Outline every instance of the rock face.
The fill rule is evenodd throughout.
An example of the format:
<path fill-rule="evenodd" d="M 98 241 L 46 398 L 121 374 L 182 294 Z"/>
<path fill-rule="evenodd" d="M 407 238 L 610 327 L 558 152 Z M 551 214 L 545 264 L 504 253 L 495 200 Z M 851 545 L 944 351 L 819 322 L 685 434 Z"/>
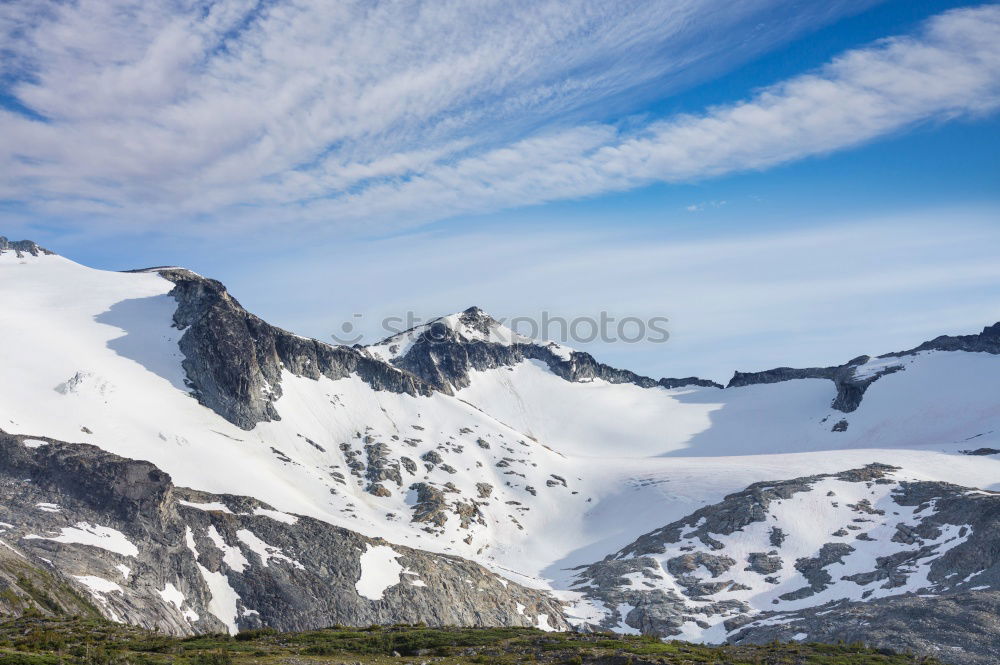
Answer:
<path fill-rule="evenodd" d="M 880 355 L 876 358 L 861 356 L 836 367 L 794 369 L 785 367 L 758 372 L 736 372 L 726 387 L 733 388 L 758 384 L 773 383 L 798 379 L 827 379 L 833 381 L 838 391 L 831 407 L 848 414 L 858 408 L 868 387 L 881 377 L 904 369 L 903 363 L 892 363 L 892 359 L 901 359 L 927 351 L 958 351 L 1000 354 L 1000 323 L 985 327 L 980 334 L 956 336 L 943 335 L 909 350 Z M 870 363 L 876 367 L 871 371 L 865 371 L 864 366 Z"/>
<path fill-rule="evenodd" d="M 413 336 L 406 351 L 392 359 L 393 364 L 419 377 L 436 390 L 450 394 L 469 385 L 469 371 L 512 366 L 529 359 L 545 363 L 554 374 L 570 382 L 576 382 L 599 379 L 615 384 L 628 383 L 647 388 L 658 386 L 672 388 L 690 385 L 721 388 L 720 384 L 692 377 L 682 379 L 668 378 L 657 380 L 600 363 L 589 354 L 550 344 L 538 343 L 510 332 L 477 307 L 472 307 L 459 314 L 455 322 L 434 321 L 417 331 L 407 331 Z M 402 345 L 391 338 L 382 342 L 379 346 Z"/>
<path fill-rule="evenodd" d="M 943 335 L 922 344 L 910 350 L 886 355 L 879 357 L 899 357 L 930 350 L 980 352 L 992 354 L 1000 354 L 1000 321 L 990 326 L 985 327 L 981 333 L 973 335 L 950 336 Z"/>
<path fill-rule="evenodd" d="M 796 369 L 784 367 L 760 372 L 748 373 L 736 372 L 726 387 L 733 388 L 758 384 L 773 383 L 798 379 L 827 379 L 832 381 L 837 389 L 837 394 L 832 404 L 832 408 L 847 413 L 855 411 L 860 404 L 865 392 L 870 385 L 883 376 L 901 370 L 902 366 L 892 365 L 869 375 L 858 376 L 857 369 L 872 359 L 868 356 L 860 356 L 843 365 L 833 367 Z"/>
<path fill-rule="evenodd" d="M 527 626 L 543 623 L 554 629 L 566 628 L 560 604 L 544 594 L 500 579 L 477 564 L 455 557 L 427 553 L 373 539 L 313 519 L 280 513 L 251 498 L 205 494 L 175 487 L 168 476 L 149 463 L 120 458 L 88 445 L 19 437 L 0 433 L 0 586 L 10 593 L 0 593 L 0 610 L 11 614 L 41 605 L 43 611 L 98 612 L 109 618 L 180 635 L 269 626 L 284 630 L 304 630 L 337 624 L 359 625 L 425 622 L 430 625 Z"/>
<path fill-rule="evenodd" d="M 737 644 L 766 644 L 774 640 L 791 641 L 808 634 L 808 641 L 834 643 L 838 642 L 876 644 L 900 653 L 915 653 L 935 656 L 943 662 L 973 665 L 990 665 L 1000 661 L 1000 596 L 997 591 L 972 591 L 929 597 L 904 596 L 861 603 L 839 603 L 803 611 L 781 619 L 781 623 L 755 626 L 738 632 L 730 641 Z"/>
<path fill-rule="evenodd" d="M 174 317 L 175 326 L 184 332 L 179 344 L 184 356 L 183 367 L 193 393 L 201 403 L 243 429 L 252 429 L 256 423 L 281 419 L 273 405 L 281 395 L 281 371 L 314 379 L 324 376 L 335 380 L 355 375 L 376 389 L 414 395 L 431 393 L 431 388 L 415 377 L 350 347 L 334 346 L 298 336 L 273 326 L 246 311 L 226 290 L 221 283 L 182 269 L 151 269 L 176 285 L 170 294 L 179 302 Z"/>
<path fill-rule="evenodd" d="M 33 256 L 46 255 L 53 255 L 54 253 L 29 240 L 11 241 L 4 236 L 0 236 L 0 254 L 10 251 L 14 252 L 17 258 L 21 258 L 26 254 Z"/>
<path fill-rule="evenodd" d="M 862 641 L 892 648 L 920 646 L 924 653 L 937 655 L 951 647 L 947 662 L 984 664 L 1000 645 L 995 612 L 1000 591 L 1000 494 L 940 483 L 908 480 L 892 467 L 876 464 L 846 472 L 756 484 L 644 536 L 608 558 L 580 569 L 574 588 L 608 610 L 598 625 L 603 628 L 629 627 L 660 636 L 680 636 L 689 622 L 731 641 L 765 643 L 773 640 Z M 976 609 L 968 625 L 955 617 L 966 598 Z M 975 650 L 977 635 L 988 626 L 987 649 Z"/>

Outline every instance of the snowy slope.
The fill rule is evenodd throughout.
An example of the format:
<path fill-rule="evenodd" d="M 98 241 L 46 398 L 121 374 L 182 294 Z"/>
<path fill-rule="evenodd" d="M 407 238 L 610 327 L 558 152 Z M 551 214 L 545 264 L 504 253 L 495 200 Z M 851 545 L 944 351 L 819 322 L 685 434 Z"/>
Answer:
<path fill-rule="evenodd" d="M 896 363 L 904 368 L 872 382 L 857 410 L 846 414 L 831 408 L 837 387 L 827 379 L 802 379 L 723 389 L 699 386 L 668 388 L 601 379 L 569 381 L 550 364 L 534 358 L 467 372 L 467 384 L 421 396 L 376 389 L 358 377 L 310 379 L 283 371 L 276 419 L 244 430 L 199 403 L 186 383 L 174 314 L 173 283 L 153 272 L 115 273 L 89 269 L 58 256 L 19 256 L 0 252 L 0 361 L 6 381 L 0 382 L 0 428 L 12 433 L 91 443 L 114 453 L 155 463 L 180 485 L 212 493 L 252 496 L 285 513 L 303 514 L 395 543 L 471 558 L 515 580 L 568 593 L 574 574 L 566 568 L 595 562 L 645 534 L 758 481 L 837 472 L 875 462 L 895 465 L 908 477 L 1000 490 L 1000 457 L 957 455 L 958 450 L 999 444 L 1000 355 L 959 351 L 926 351 L 896 359 L 871 361 L 855 370 L 862 376 Z M 458 314 L 437 321 L 462 338 L 457 343 L 507 346 L 533 344 L 504 330 L 471 326 Z M 372 358 L 396 363 L 427 329 L 417 329 L 367 349 Z M 576 356 L 566 347 L 547 346 L 556 362 L 571 366 Z M 832 431 L 844 419 L 847 431 Z"/>

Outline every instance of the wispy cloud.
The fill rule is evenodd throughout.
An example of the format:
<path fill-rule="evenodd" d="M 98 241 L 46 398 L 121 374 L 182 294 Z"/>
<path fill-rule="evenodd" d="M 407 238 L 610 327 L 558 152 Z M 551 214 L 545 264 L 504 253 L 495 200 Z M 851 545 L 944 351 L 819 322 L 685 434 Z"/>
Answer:
<path fill-rule="evenodd" d="M 7 2 L 0 17 L 0 32 L 9 51 L 4 66 L 13 102 L 0 111 L 0 196 L 48 217 L 142 225 L 165 221 L 190 227 L 223 228 L 281 223 L 342 228 L 375 225 L 382 228 L 631 188 L 655 181 L 691 181 L 737 170 L 758 169 L 855 145 L 921 122 L 994 111 L 1000 103 L 1000 8 L 993 6 L 948 12 L 929 21 L 920 32 L 847 52 L 821 69 L 763 90 L 744 102 L 622 128 L 593 110 L 638 90 L 665 93 L 691 76 L 702 76 L 751 56 L 821 22 L 872 2 L 790 3 L 779 0 L 591 3 L 583 0 L 537 2 L 331 3 L 264 3 L 236 0 L 207 4 L 82 0 L 76 3 Z M 779 9 L 788 17 L 767 30 L 744 30 Z M 737 45 L 708 35 L 742 35 Z"/>
<path fill-rule="evenodd" d="M 722 200 L 714 200 L 712 201 L 707 201 L 690 204 L 684 208 L 688 212 L 700 212 L 707 209 L 720 208 L 726 205 L 728 201 Z"/>

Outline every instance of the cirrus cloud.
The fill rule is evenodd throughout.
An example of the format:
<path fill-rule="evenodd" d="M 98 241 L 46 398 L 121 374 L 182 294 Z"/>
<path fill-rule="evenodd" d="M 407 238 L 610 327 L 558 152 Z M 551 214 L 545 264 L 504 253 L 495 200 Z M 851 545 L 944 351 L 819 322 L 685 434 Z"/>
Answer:
<path fill-rule="evenodd" d="M 459 215 L 619 191 L 658 181 L 681 182 L 773 165 L 849 147 L 923 122 L 993 112 L 1000 103 L 1000 9 L 995 5 L 947 12 L 930 20 L 914 35 L 890 38 L 843 54 L 820 69 L 765 88 L 747 100 L 694 114 L 618 126 L 594 110 L 640 88 L 665 93 L 871 2 L 788 3 L 777 0 L 594 3 L 582 0 L 540 2 L 330 3 L 245 1 L 151 3 L 123 0 L 81 0 L 75 3 L 5 3 L 0 23 L 8 47 L 3 79 L 10 82 L 0 114 L 0 197 L 41 218 L 147 226 L 167 221 L 189 230 L 291 224 L 316 227 L 389 229 Z M 789 17 L 768 31 L 745 30 L 778 10 Z M 709 33 L 743 35 L 737 46 L 725 39 L 705 39 Z"/>

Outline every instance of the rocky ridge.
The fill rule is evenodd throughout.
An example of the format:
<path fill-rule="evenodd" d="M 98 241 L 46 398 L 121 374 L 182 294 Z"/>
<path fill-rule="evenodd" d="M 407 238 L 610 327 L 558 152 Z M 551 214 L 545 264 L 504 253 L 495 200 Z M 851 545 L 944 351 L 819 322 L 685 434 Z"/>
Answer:
<path fill-rule="evenodd" d="M 629 383 L 645 388 L 659 387 L 674 388 L 690 385 L 721 388 L 720 384 L 694 377 L 654 379 L 601 363 L 587 353 L 569 349 L 553 342 L 538 342 L 514 333 L 477 307 L 470 307 L 459 314 L 441 318 L 386 339 L 372 347 L 386 349 L 391 363 L 419 377 L 436 390 L 449 394 L 468 386 L 470 372 L 512 366 L 529 359 L 543 362 L 556 375 L 571 383 L 598 379 L 614 384 Z"/>
<path fill-rule="evenodd" d="M 846 413 L 854 412 L 859 406 L 868 387 L 881 377 L 906 369 L 903 363 L 891 363 L 892 359 L 902 359 L 928 351 L 958 351 L 1000 354 L 1000 322 L 986 327 L 979 334 L 954 336 L 944 335 L 923 343 L 909 350 L 884 354 L 874 357 L 863 355 L 838 366 L 795 369 L 783 367 L 757 372 L 735 372 L 726 387 L 731 388 L 801 379 L 828 379 L 836 385 L 837 394 L 831 405 L 833 409 Z M 863 371 L 866 365 L 874 366 L 873 371 Z"/>
<path fill-rule="evenodd" d="M 40 246 L 36 243 L 30 240 L 12 241 L 3 236 L 0 236 L 0 254 L 12 250 L 17 258 L 22 258 L 26 254 L 33 256 L 46 255 L 54 255 L 54 253 Z"/>
<path fill-rule="evenodd" d="M 975 626 L 938 619 L 936 628 L 923 635 L 919 623 L 903 621 L 908 613 L 930 622 L 927 606 L 956 607 L 968 597 L 979 607 L 994 607 L 1000 585 L 1000 494 L 946 484 L 897 478 L 897 468 L 873 464 L 865 468 L 775 482 L 759 483 L 643 536 L 610 557 L 580 569 L 574 588 L 605 609 L 600 628 L 637 630 L 667 637 L 682 636 L 691 623 L 731 641 L 765 643 L 773 639 L 857 640 L 861 629 L 857 617 L 870 617 L 864 642 L 889 647 L 922 643 L 929 655 L 953 647 L 948 662 L 981 664 L 1000 647 L 1000 634 L 991 632 L 986 650 L 975 646 L 984 637 Z M 810 515 L 810 524 L 803 523 L 801 515 Z"/>
<path fill-rule="evenodd" d="M 375 389 L 417 395 L 430 393 L 431 389 L 417 378 L 350 347 L 329 345 L 282 330 L 247 312 L 219 281 L 205 278 L 183 268 L 149 269 L 176 284 L 170 294 L 178 303 L 173 325 L 184 332 L 179 343 L 185 357 L 183 364 L 191 390 L 201 403 L 243 429 L 252 429 L 257 423 L 281 419 L 273 404 L 282 395 L 281 376 L 283 371 L 313 379 L 323 376 L 336 380 L 355 374 Z"/>

